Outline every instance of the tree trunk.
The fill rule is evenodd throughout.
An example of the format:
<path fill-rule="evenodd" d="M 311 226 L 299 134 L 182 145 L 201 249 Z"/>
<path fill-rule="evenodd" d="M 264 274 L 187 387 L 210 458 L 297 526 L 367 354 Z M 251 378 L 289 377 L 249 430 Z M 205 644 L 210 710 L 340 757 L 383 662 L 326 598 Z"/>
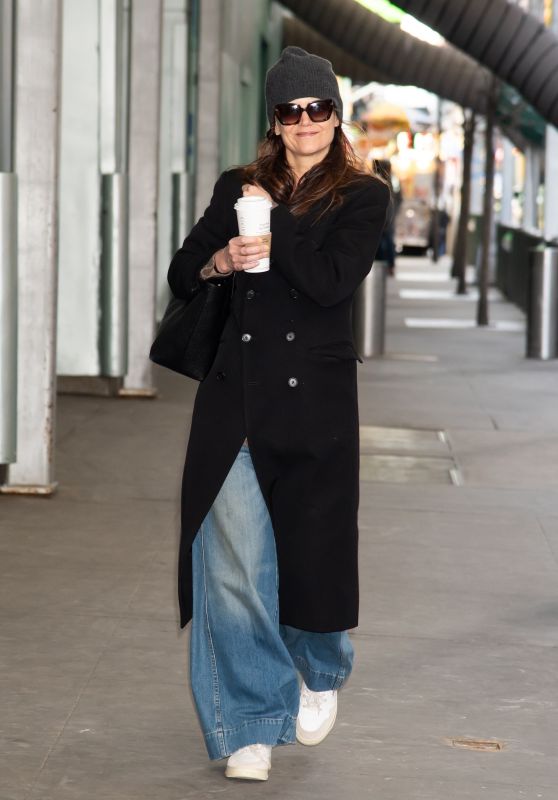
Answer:
<path fill-rule="evenodd" d="M 453 257 L 452 276 L 457 278 L 457 294 L 466 294 L 466 268 L 467 230 L 470 206 L 471 184 L 471 173 L 476 119 L 474 111 L 467 115 L 464 111 L 464 120 L 463 124 L 464 134 L 463 165 L 463 171 L 461 192 L 460 213 L 457 232 L 454 245 Z"/>
<path fill-rule="evenodd" d="M 494 145 L 493 141 L 494 121 L 498 83 L 497 79 L 493 77 L 488 99 L 486 116 L 485 137 L 485 186 L 483 202 L 483 226 L 481 260 L 478 279 L 479 298 L 477 308 L 477 325 L 486 327 L 489 323 L 488 307 L 489 261 L 493 212 L 494 166 Z"/>

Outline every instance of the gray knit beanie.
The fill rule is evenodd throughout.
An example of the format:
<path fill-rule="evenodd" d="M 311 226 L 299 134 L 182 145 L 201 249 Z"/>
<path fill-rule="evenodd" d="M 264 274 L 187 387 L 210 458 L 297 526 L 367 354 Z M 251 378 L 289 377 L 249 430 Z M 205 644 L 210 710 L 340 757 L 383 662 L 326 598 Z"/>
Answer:
<path fill-rule="evenodd" d="M 312 54 L 297 46 L 289 46 L 284 48 L 279 59 L 267 72 L 266 77 L 265 91 L 267 114 L 272 128 L 274 124 L 274 109 L 277 104 L 289 102 L 295 98 L 304 97 L 316 97 L 320 99 L 333 98 L 339 118 L 342 119 L 343 106 L 336 77 L 333 71 L 331 62 L 325 58 Z"/>

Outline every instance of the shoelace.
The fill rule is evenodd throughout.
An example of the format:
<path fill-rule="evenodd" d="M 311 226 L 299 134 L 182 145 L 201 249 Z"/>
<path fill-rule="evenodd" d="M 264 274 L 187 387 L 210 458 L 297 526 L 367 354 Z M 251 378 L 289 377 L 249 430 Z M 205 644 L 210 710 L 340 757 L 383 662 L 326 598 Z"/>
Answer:
<path fill-rule="evenodd" d="M 301 695 L 301 703 L 307 707 L 315 707 L 319 713 L 322 706 L 332 698 L 334 691 L 332 690 L 321 692 L 313 692 L 304 685 Z"/>
<path fill-rule="evenodd" d="M 263 756 L 267 755 L 268 751 L 268 746 L 264 744 L 258 743 L 253 744 L 249 745 L 239 749 L 242 751 L 249 751 L 256 752 Z"/>

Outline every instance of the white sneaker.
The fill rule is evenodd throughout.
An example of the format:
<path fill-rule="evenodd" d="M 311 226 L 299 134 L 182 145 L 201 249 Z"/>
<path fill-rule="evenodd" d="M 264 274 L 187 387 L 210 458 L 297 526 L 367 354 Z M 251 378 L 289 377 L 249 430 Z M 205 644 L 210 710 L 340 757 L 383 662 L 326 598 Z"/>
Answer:
<path fill-rule="evenodd" d="M 229 757 L 225 771 L 225 776 L 229 778 L 241 778 L 259 780 L 267 780 L 269 771 L 271 764 L 271 754 L 272 746 L 258 743 L 243 747 L 237 750 Z"/>
<path fill-rule="evenodd" d="M 337 712 L 337 690 L 332 690 L 317 692 L 310 690 L 302 680 L 299 711 L 296 726 L 296 737 L 299 742 L 305 745 L 317 745 L 327 736 L 334 724 Z"/>

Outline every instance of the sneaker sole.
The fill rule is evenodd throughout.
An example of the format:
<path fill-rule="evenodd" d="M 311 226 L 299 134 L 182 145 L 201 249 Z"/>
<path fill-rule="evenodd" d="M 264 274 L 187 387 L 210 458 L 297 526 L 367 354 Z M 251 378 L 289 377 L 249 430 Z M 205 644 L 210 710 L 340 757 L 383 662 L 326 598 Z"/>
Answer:
<path fill-rule="evenodd" d="M 314 734 L 304 731 L 299 725 L 298 721 L 297 719 L 296 732 L 296 738 L 299 743 L 308 746 L 316 745 L 322 742 L 330 732 L 336 720 L 337 712 L 337 705 L 335 711 L 329 725 L 325 731 L 317 732 Z"/>
<path fill-rule="evenodd" d="M 237 778 L 253 780 L 268 780 L 269 770 L 252 767 L 241 767 L 227 766 L 225 770 L 225 776 L 229 778 Z"/>

